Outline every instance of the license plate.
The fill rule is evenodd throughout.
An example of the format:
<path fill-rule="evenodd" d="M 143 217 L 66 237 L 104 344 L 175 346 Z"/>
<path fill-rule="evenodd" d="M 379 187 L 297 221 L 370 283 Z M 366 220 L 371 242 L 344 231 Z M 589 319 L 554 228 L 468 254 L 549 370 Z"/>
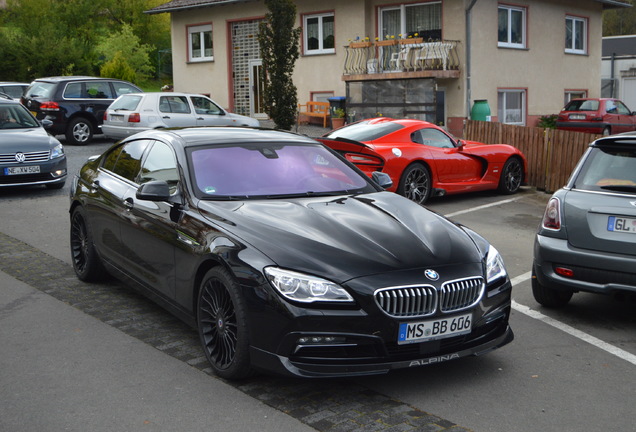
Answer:
<path fill-rule="evenodd" d="M 586 117 L 585 114 L 570 114 L 569 117 L 569 119 L 574 120 L 585 120 Z"/>
<path fill-rule="evenodd" d="M 110 117 L 111 121 L 114 122 L 122 122 L 124 121 L 124 117 L 123 115 L 119 115 L 111 114 Z"/>
<path fill-rule="evenodd" d="M 617 232 L 632 233 L 636 234 L 636 218 L 629 218 L 623 217 L 609 216 L 608 218 L 607 231 Z"/>
<path fill-rule="evenodd" d="M 398 344 L 404 344 L 421 342 L 445 338 L 470 333 L 472 328 L 472 314 L 468 314 L 440 319 L 417 322 L 403 323 L 400 324 L 398 338 Z"/>
<path fill-rule="evenodd" d="M 40 166 L 20 166 L 18 167 L 8 167 L 4 169 L 4 171 L 5 175 L 16 175 L 27 174 L 40 173 Z"/>

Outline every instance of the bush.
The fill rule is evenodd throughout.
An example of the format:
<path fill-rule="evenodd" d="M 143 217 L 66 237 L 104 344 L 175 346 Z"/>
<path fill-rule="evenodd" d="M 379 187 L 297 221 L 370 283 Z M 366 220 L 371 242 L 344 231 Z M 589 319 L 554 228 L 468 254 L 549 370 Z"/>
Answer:
<path fill-rule="evenodd" d="M 544 128 L 547 129 L 555 129 L 556 127 L 556 120 L 558 116 L 553 114 L 554 115 L 546 115 L 542 116 L 539 118 L 538 127 Z"/>

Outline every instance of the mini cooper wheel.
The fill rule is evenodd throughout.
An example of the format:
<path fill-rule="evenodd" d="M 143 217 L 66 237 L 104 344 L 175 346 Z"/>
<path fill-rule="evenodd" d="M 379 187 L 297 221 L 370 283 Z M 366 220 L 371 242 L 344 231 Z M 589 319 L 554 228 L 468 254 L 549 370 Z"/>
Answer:
<path fill-rule="evenodd" d="M 240 288 L 228 271 L 217 267 L 207 272 L 201 283 L 197 306 L 197 324 L 201 342 L 204 352 L 214 371 L 218 376 L 228 379 L 240 379 L 248 376 L 252 373 L 249 355 L 249 339 L 246 318 L 246 309 L 244 300 L 240 292 Z"/>
<path fill-rule="evenodd" d="M 498 188 L 501 193 L 506 194 L 512 194 L 517 192 L 521 185 L 523 178 L 523 168 L 521 160 L 516 157 L 512 157 L 506 161 L 502 170 Z"/>
<path fill-rule="evenodd" d="M 542 284 L 538 281 L 534 267 L 533 266 L 531 283 L 533 295 L 536 301 L 542 305 L 549 308 L 557 308 L 565 306 L 569 302 L 573 295 L 573 291 L 564 291 L 551 288 Z"/>
<path fill-rule="evenodd" d="M 406 168 L 406 169 L 403 173 L 398 186 L 397 193 L 419 204 L 425 203 L 431 194 L 431 176 L 429 171 L 423 164 L 415 163 Z"/>
<path fill-rule="evenodd" d="M 83 118 L 74 118 L 68 125 L 65 135 L 68 142 L 74 145 L 85 145 L 89 143 L 92 139 L 93 135 L 93 127 L 90 121 Z"/>
<path fill-rule="evenodd" d="M 85 217 L 85 210 L 81 207 L 76 207 L 73 211 L 71 217 L 70 242 L 73 267 L 78 278 L 84 281 L 98 281 L 105 278 L 106 272 L 94 247 L 93 238 Z"/>

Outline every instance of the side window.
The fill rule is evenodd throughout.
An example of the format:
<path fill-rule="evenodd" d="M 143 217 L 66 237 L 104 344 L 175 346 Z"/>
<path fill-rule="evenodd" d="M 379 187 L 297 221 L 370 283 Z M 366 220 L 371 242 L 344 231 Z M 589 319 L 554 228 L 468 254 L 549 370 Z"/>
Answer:
<path fill-rule="evenodd" d="M 618 114 L 617 109 L 617 107 L 614 101 L 610 100 L 609 100 L 607 101 L 606 102 L 606 112 L 612 114 Z"/>
<path fill-rule="evenodd" d="M 128 143 L 123 146 L 111 171 L 131 181 L 134 181 L 140 171 L 141 163 L 141 159 L 150 142 L 147 140 L 137 140 Z"/>
<path fill-rule="evenodd" d="M 71 82 L 73 83 L 68 83 L 65 89 L 64 94 L 64 98 L 83 98 L 82 83 L 80 82 Z"/>
<path fill-rule="evenodd" d="M 204 97 L 196 96 L 192 96 L 191 100 L 197 114 L 219 115 L 223 111 L 213 102 L 211 100 Z"/>
<path fill-rule="evenodd" d="M 90 98 L 105 99 L 113 99 L 113 95 L 109 83 L 107 82 L 97 81 L 99 82 L 89 82 L 85 83 L 86 91 L 86 97 Z"/>
<path fill-rule="evenodd" d="M 135 93 L 141 92 L 140 91 L 140 90 L 133 86 L 127 83 L 121 82 L 114 82 L 112 83 L 115 93 L 115 97 L 118 97 L 124 94 Z"/>
<path fill-rule="evenodd" d="M 103 160 L 102 164 L 102 168 L 103 168 L 109 171 L 113 171 L 116 162 L 123 148 L 123 144 L 115 148 L 111 149 Z"/>
<path fill-rule="evenodd" d="M 412 134 L 412 140 L 417 143 L 433 147 L 444 148 L 453 148 L 455 145 L 451 138 L 442 132 L 436 129 L 425 128 L 417 131 Z"/>
<path fill-rule="evenodd" d="M 156 141 L 150 150 L 142 165 L 138 176 L 136 182 L 140 184 L 155 180 L 162 181 L 166 181 L 170 186 L 171 193 L 175 193 L 179 178 L 176 159 L 170 147 L 166 144 L 162 142 Z"/>
<path fill-rule="evenodd" d="M 186 96 L 161 96 L 160 98 L 159 111 L 165 113 L 190 113 L 191 111 Z"/>
<path fill-rule="evenodd" d="M 618 112 L 618 114 L 625 115 L 630 115 L 631 113 L 627 106 L 622 103 L 623 102 L 617 101 L 616 104 Z"/>

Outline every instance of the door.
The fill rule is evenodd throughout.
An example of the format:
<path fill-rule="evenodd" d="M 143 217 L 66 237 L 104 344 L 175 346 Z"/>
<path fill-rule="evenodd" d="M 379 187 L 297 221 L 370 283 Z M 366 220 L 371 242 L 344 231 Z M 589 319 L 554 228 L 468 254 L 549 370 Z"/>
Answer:
<path fill-rule="evenodd" d="M 259 119 L 267 119 L 268 117 L 265 111 L 264 104 L 264 84 L 261 73 L 262 71 L 262 60 L 260 59 L 249 61 L 249 68 L 250 72 L 249 76 L 249 80 L 251 92 L 250 97 L 250 116 Z"/>
<path fill-rule="evenodd" d="M 195 114 L 186 96 L 172 95 L 162 96 L 159 99 L 159 105 L 158 110 L 162 121 L 166 127 L 178 127 L 195 126 L 196 124 Z"/>
<path fill-rule="evenodd" d="M 233 125 L 232 120 L 228 121 L 226 112 L 208 98 L 203 96 L 190 96 L 191 102 L 196 114 L 196 126 L 212 126 Z"/>

